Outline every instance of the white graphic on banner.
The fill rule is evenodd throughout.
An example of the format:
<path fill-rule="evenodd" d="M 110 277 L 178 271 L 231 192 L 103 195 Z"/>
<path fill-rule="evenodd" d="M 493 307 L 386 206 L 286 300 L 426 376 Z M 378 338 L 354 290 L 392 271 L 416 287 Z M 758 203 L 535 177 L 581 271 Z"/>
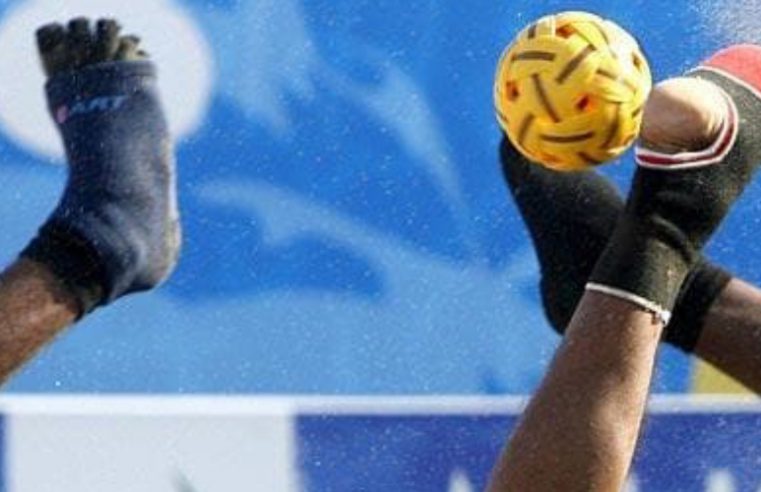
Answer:
<path fill-rule="evenodd" d="M 35 49 L 34 32 L 40 25 L 50 22 L 64 22 L 75 16 L 88 15 L 93 18 L 112 17 L 119 19 L 127 33 L 137 33 L 143 41 L 143 45 L 160 66 L 159 84 L 173 134 L 180 138 L 196 130 L 205 117 L 212 89 L 213 65 L 212 55 L 203 35 L 196 26 L 194 20 L 171 0 L 139 0 L 128 2 L 113 0 L 31 0 L 19 4 L 4 16 L 0 24 L 0 45 L 15 48 L 0 50 L 0 128 L 13 141 L 35 154 L 50 157 L 63 155 L 60 142 L 42 97 L 44 78 Z"/>
<path fill-rule="evenodd" d="M 474 492 L 475 490 L 466 473 L 461 470 L 456 470 L 452 475 L 450 479 L 450 483 L 448 492 Z"/>
<path fill-rule="evenodd" d="M 514 262 L 499 273 L 477 265 L 463 266 L 435 257 L 385 235 L 371 227 L 316 204 L 298 195 L 265 183 L 236 183 L 222 180 L 202 187 L 201 196 L 216 205 L 227 206 L 260 217 L 264 226 L 264 243 L 271 247 L 286 244 L 309 234 L 328 237 L 336 244 L 358 252 L 381 272 L 390 294 L 376 303 L 347 296 L 333 296 L 316 292 L 274 297 L 256 305 L 267 312 L 261 319 L 277 319 L 281 329 L 296 329 L 304 334 L 304 341 L 313 344 L 309 354 L 332 353 L 321 366 L 327 373 L 341 374 L 350 366 L 355 372 L 352 377 L 362 377 L 381 385 L 391 374 L 381 355 L 404 361 L 407 377 L 397 386 L 413 391 L 432 391 L 468 377 L 483 378 L 479 370 L 498 371 L 500 381 L 525 381 L 538 354 L 542 359 L 542 347 L 551 352 L 554 335 L 547 329 L 544 340 L 539 337 L 527 339 L 522 329 L 534 329 L 544 323 L 542 313 L 509 286 L 530 282 L 536 275 L 536 261 L 533 252 L 515 255 Z M 443 356 L 441 343 L 436 342 L 443 337 L 462 343 L 458 353 Z M 406 336 L 389 339 L 387 326 L 410 326 Z M 352 350 L 336 354 L 332 340 L 356 344 Z M 500 361 L 522 359 L 527 363 L 507 366 Z M 192 321 L 197 326 L 207 315 L 197 312 Z M 258 320 L 240 310 L 240 320 Z M 480 369 L 469 362 L 475 358 L 484 362 Z M 237 308 L 231 303 L 226 305 L 231 317 Z M 473 327 L 474 332 L 464 335 L 463 327 Z M 506 305 L 514 307 L 510 313 L 503 312 Z M 375 347 L 370 355 L 367 347 Z"/>
<path fill-rule="evenodd" d="M 737 489 L 733 478 L 730 472 L 726 470 L 720 470 L 716 471 L 713 471 L 708 477 L 706 481 L 706 492 L 736 492 Z"/>
<path fill-rule="evenodd" d="M 308 28 L 302 6 L 296 0 L 261 0 L 254 2 L 241 2 L 231 11 L 209 13 L 206 17 L 210 33 L 215 34 L 214 47 L 218 51 L 220 92 L 232 98 L 249 117 L 262 121 L 277 139 L 289 134 L 294 120 L 302 115 L 289 113 L 286 102 L 289 95 L 308 102 L 326 95 L 315 89 L 316 81 L 328 87 L 335 96 L 347 100 L 360 112 L 370 114 L 380 127 L 389 132 L 413 162 L 424 167 L 454 207 L 463 225 L 465 202 L 460 188 L 458 175 L 440 125 L 420 84 L 385 55 L 359 41 L 344 44 L 353 48 L 354 52 L 342 54 L 360 60 L 379 76 L 371 85 L 334 66 L 335 62 L 321 54 Z"/>
<path fill-rule="evenodd" d="M 635 475 L 631 475 L 633 476 L 630 476 L 626 483 L 622 492 L 640 492 L 640 490 L 637 478 Z"/>

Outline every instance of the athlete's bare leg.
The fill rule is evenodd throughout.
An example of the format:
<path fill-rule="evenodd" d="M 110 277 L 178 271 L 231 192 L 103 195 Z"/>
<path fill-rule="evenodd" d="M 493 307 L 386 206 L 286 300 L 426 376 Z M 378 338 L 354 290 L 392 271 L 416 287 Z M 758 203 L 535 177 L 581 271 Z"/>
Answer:
<path fill-rule="evenodd" d="M 662 153 L 642 152 L 629 201 L 593 271 L 557 355 L 494 472 L 489 491 L 620 491 L 630 468 L 650 386 L 658 343 L 685 280 L 699 262 L 699 251 L 722 220 L 761 160 L 761 145 L 753 140 L 761 118 L 761 99 L 745 85 L 761 88 L 761 48 L 740 46 L 718 53 L 693 75 L 713 82 L 706 89 L 728 98 L 719 134 L 710 140 L 718 144 L 698 153 Z M 652 118 L 660 103 L 645 109 L 645 120 Z M 711 99 L 703 97 L 690 100 L 698 107 Z M 710 163 L 704 159 L 716 149 L 721 149 Z M 690 83 L 674 85 L 688 91 Z M 660 150 L 648 137 L 649 146 Z"/>
<path fill-rule="evenodd" d="M 561 346 L 540 388 L 534 396 L 495 471 L 489 488 L 489 492 L 558 492 L 619 491 L 627 476 L 639 431 L 651 381 L 655 357 L 663 325 L 650 313 L 633 304 L 601 294 L 590 292 L 583 297 Z"/>
<path fill-rule="evenodd" d="M 0 377 L 4 382 L 11 373 L 28 360 L 63 329 L 73 323 L 80 315 L 80 308 L 76 297 L 43 265 L 27 260 L 21 259 L 0 276 L 0 354 Z"/>

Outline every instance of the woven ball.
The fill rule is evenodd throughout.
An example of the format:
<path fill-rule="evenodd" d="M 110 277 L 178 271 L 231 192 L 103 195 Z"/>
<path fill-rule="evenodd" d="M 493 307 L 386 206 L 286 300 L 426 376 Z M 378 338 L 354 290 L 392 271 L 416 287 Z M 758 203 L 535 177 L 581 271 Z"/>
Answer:
<path fill-rule="evenodd" d="M 639 133 L 645 101 L 652 87 L 652 79 L 647 61 L 635 39 L 618 25 L 592 14 L 580 12 L 568 12 L 544 17 L 527 27 L 504 52 L 498 64 L 494 93 L 496 113 L 500 125 L 517 148 L 531 160 L 560 171 L 584 170 L 615 159 L 628 149 Z"/>

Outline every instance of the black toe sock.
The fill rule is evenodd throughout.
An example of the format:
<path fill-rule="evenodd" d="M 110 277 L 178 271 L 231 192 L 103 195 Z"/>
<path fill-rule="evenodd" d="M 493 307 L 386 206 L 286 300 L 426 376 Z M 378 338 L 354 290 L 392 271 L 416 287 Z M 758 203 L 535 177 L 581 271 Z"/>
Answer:
<path fill-rule="evenodd" d="M 562 173 L 531 163 L 504 138 L 501 147 L 501 161 L 505 179 L 531 236 L 540 265 L 541 278 L 540 287 L 545 313 L 553 328 L 560 333 L 564 332 L 584 292 L 585 286 L 616 225 L 619 216 L 624 206 L 623 198 L 611 182 L 595 172 Z M 701 333 L 704 318 L 712 303 L 731 278 L 729 274 L 702 259 L 690 274 L 681 291 L 673 317 L 664 337 L 666 341 L 688 352 L 692 351 Z"/>

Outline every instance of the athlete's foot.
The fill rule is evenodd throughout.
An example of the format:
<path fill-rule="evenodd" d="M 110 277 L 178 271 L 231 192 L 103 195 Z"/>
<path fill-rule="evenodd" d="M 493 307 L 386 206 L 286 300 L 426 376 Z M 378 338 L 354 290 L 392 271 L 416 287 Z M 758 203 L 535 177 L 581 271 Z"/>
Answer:
<path fill-rule="evenodd" d="M 668 80 L 656 86 L 652 91 L 645 107 L 640 139 L 642 145 L 654 150 L 666 153 L 675 153 L 701 150 L 710 146 L 717 138 L 728 115 L 727 99 L 715 84 L 698 78 L 682 77 Z"/>
<path fill-rule="evenodd" d="M 501 148 L 501 158 L 504 177 L 529 231 L 539 260 L 541 271 L 541 291 L 546 314 L 554 328 L 560 332 L 564 331 L 584 291 L 584 287 L 594 266 L 614 228 L 620 212 L 623 208 L 623 200 L 615 186 L 606 179 L 594 172 L 577 172 L 571 173 L 554 171 L 529 161 L 524 157 L 504 137 Z"/>
<path fill-rule="evenodd" d="M 140 48 L 137 36 L 121 36 L 116 21 L 100 20 L 94 28 L 87 19 L 74 19 L 66 28 L 55 23 L 38 30 L 38 44 L 43 65 L 50 78 L 46 86 L 50 110 L 61 132 L 69 161 L 69 179 L 60 203 L 23 256 L 45 264 L 77 294 L 84 312 L 128 293 L 150 289 L 166 278 L 175 265 L 180 247 L 180 232 L 177 208 L 173 148 L 156 88 L 155 68 Z"/>
<path fill-rule="evenodd" d="M 57 23 L 48 24 L 38 29 L 37 34 L 38 50 L 45 74 L 50 77 L 106 62 L 119 61 L 134 61 L 146 59 L 148 54 L 140 48 L 140 39 L 133 35 L 121 35 L 121 27 L 117 21 L 112 19 L 100 19 L 93 27 L 89 19 L 80 17 L 71 20 L 67 26 Z"/>

